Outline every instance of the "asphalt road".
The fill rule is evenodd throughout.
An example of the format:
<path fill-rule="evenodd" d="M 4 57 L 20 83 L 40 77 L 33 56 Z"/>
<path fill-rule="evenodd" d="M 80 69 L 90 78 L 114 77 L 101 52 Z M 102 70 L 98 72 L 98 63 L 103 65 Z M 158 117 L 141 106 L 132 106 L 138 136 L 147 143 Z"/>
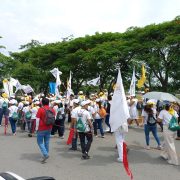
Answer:
<path fill-rule="evenodd" d="M 125 180 L 131 179 L 127 176 L 122 164 L 117 162 L 116 163 L 117 155 L 117 151 L 115 148 L 115 140 L 113 135 L 107 133 L 104 139 L 94 137 L 91 149 L 90 151 L 91 159 L 87 160 L 81 160 L 80 146 L 78 151 L 73 152 L 68 150 L 70 148 L 66 144 L 68 130 L 66 130 L 65 139 L 60 139 L 57 137 L 51 138 L 50 147 L 50 157 L 46 164 L 41 164 L 40 161 L 41 155 L 36 142 L 36 137 L 29 138 L 25 132 L 18 131 L 16 136 L 12 136 L 10 133 L 10 126 L 7 135 L 3 135 L 4 129 L 3 125 L 0 129 L 0 172 L 11 171 L 25 178 L 29 178 L 39 176 L 51 176 L 58 180 Z M 132 127 L 126 136 L 126 141 L 130 149 L 128 159 L 129 157 L 129 164 L 135 180 L 180 180 L 180 166 L 176 166 L 170 165 L 159 156 L 161 151 L 155 149 L 156 143 L 151 134 L 151 142 L 150 142 L 152 149 L 148 150 L 144 149 L 145 141 L 143 129 Z M 178 154 L 180 159 L 180 141 L 175 141 Z M 159 135 L 162 141 L 162 133 L 159 131 Z"/>

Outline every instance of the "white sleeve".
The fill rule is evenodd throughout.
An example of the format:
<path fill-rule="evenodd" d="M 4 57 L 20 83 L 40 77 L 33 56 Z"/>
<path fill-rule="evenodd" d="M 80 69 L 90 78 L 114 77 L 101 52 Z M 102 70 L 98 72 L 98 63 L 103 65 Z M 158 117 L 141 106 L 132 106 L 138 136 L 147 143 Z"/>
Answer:
<path fill-rule="evenodd" d="M 162 112 L 161 110 L 159 115 L 158 118 L 163 120 L 164 118 L 163 110 Z"/>

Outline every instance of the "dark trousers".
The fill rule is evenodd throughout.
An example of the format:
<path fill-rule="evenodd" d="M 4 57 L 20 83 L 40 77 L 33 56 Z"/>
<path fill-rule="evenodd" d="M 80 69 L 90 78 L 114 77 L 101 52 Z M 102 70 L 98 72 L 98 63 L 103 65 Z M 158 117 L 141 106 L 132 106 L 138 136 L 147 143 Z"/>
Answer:
<path fill-rule="evenodd" d="M 90 149 L 93 139 L 92 133 L 90 132 L 85 133 L 83 132 L 79 132 L 79 136 L 81 145 L 81 148 L 83 155 L 86 151 L 88 153 Z M 87 139 L 87 143 L 85 143 L 85 137 Z"/>
<path fill-rule="evenodd" d="M 105 122 L 107 126 L 111 129 L 109 121 L 110 115 L 108 113 L 105 118 Z"/>
<path fill-rule="evenodd" d="M 180 130 L 178 130 L 177 133 L 177 137 L 180 138 Z M 178 120 L 178 123 L 180 123 L 180 117 Z"/>
<path fill-rule="evenodd" d="M 56 120 L 54 125 L 53 126 L 51 133 L 51 135 L 54 135 L 58 130 L 59 137 L 62 137 L 64 135 L 65 127 L 64 123 L 65 119 L 65 118 L 61 119 Z"/>

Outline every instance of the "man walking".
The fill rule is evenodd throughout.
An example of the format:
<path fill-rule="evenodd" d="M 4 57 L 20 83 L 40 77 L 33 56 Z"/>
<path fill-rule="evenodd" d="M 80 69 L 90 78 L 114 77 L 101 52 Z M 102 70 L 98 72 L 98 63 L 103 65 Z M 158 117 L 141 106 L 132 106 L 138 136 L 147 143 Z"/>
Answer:
<path fill-rule="evenodd" d="M 42 107 L 38 109 L 37 115 L 36 116 L 36 120 L 37 138 L 37 142 L 43 156 L 41 162 L 41 163 L 45 163 L 46 161 L 49 157 L 49 146 L 50 136 L 52 128 L 52 123 L 46 123 L 49 122 L 48 115 L 47 111 L 48 112 L 52 113 L 53 117 L 54 115 L 54 121 L 55 119 L 55 111 L 51 108 L 49 106 L 49 99 L 45 98 L 43 98 L 42 101 Z"/>

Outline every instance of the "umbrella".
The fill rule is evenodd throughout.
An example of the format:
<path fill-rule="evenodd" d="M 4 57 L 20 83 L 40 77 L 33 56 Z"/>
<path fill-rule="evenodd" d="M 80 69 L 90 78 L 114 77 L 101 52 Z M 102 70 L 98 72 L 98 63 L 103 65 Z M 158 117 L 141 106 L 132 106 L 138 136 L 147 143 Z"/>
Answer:
<path fill-rule="evenodd" d="M 153 91 L 155 92 L 149 92 L 142 96 L 145 98 L 152 99 L 154 99 L 164 101 L 176 102 L 180 103 L 180 100 L 176 97 L 173 95 L 169 93 L 161 92 L 157 92 Z"/>

